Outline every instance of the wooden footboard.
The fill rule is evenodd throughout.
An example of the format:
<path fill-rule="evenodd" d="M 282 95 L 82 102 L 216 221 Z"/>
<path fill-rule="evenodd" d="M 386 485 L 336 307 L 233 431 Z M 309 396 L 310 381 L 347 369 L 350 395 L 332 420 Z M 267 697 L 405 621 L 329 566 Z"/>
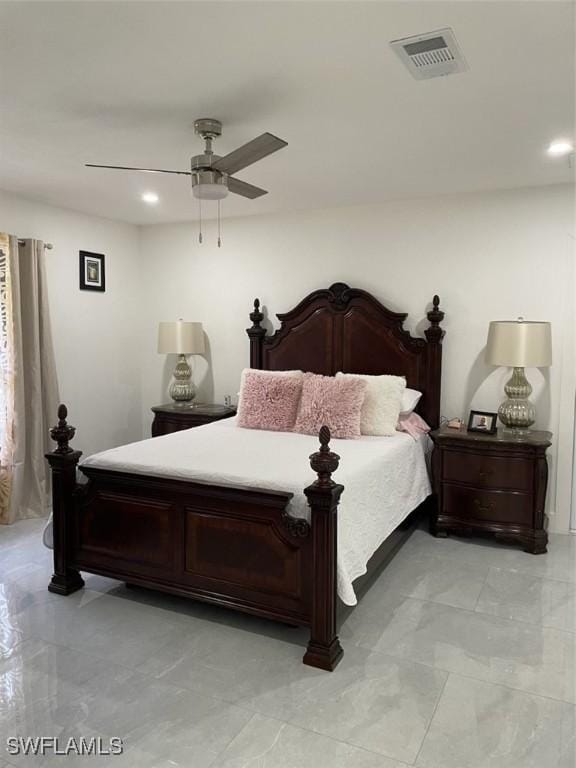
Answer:
<path fill-rule="evenodd" d="M 89 481 L 80 485 L 75 478 L 81 453 L 68 446 L 76 431 L 67 422 L 67 408 L 60 405 L 58 426 L 50 432 L 59 447 L 47 455 L 53 479 L 54 573 L 48 590 L 65 596 L 83 587 L 81 570 L 225 606 L 283 622 L 310 626 L 311 636 L 303 663 L 332 671 L 343 655 L 336 633 L 337 506 L 343 487 L 332 482 L 331 476 L 340 458 L 329 450 L 330 431 L 324 426 L 320 431 L 320 450 L 309 458 L 318 479 L 305 490 L 311 509 L 311 523 L 291 516 L 285 511 L 293 494 L 252 488 L 233 488 L 84 467 L 80 469 Z"/>

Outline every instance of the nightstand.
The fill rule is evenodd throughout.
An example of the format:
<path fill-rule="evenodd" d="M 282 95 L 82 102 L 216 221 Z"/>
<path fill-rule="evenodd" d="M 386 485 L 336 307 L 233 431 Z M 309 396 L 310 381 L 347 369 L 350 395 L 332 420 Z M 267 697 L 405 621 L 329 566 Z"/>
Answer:
<path fill-rule="evenodd" d="M 214 404 L 200 404 L 193 406 L 184 406 L 172 404 L 166 404 L 151 408 L 155 415 L 152 427 L 152 436 L 155 437 L 195 427 L 237 415 L 236 408 Z"/>
<path fill-rule="evenodd" d="M 551 444 L 551 432 L 531 431 L 526 437 L 512 438 L 500 430 L 494 435 L 469 432 L 463 427 L 454 430 L 445 426 L 430 433 L 435 445 L 432 459 L 434 489 L 437 496 L 437 508 L 431 520 L 431 533 L 437 536 L 446 536 L 451 532 L 463 535 L 480 534 L 494 534 L 498 540 L 520 543 L 526 552 L 540 554 L 545 552 L 548 538 L 544 511 L 548 473 L 546 450 Z"/>

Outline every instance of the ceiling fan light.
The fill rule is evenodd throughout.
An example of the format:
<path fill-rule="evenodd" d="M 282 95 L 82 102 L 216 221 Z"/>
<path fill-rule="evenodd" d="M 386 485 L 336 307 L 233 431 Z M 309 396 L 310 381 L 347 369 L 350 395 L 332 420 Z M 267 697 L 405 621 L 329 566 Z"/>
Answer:
<path fill-rule="evenodd" d="M 205 200 L 219 200 L 225 198 L 228 193 L 228 189 L 226 185 L 221 183 L 202 183 L 194 186 L 193 189 L 193 195 L 197 198 Z"/>

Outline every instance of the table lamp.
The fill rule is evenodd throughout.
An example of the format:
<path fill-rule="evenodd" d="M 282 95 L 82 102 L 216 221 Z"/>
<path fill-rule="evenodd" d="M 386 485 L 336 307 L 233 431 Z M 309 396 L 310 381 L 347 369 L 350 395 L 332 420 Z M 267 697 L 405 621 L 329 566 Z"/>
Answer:
<path fill-rule="evenodd" d="M 536 414 L 535 407 L 529 399 L 532 388 L 525 375 L 524 367 L 549 367 L 552 362 L 551 327 L 550 322 L 541 322 L 525 321 L 522 317 L 515 321 L 494 321 L 490 323 L 486 351 L 486 362 L 491 365 L 513 367 L 513 374 L 505 386 L 506 400 L 499 406 L 498 415 L 507 431 L 520 435 L 528 431 L 534 422 Z"/>
<path fill-rule="evenodd" d="M 192 402 L 196 394 L 196 388 L 192 380 L 192 371 L 187 359 L 186 355 L 199 354 L 204 354 L 205 349 L 203 329 L 201 322 L 186 322 L 181 319 L 175 322 L 163 322 L 159 323 L 158 346 L 158 352 L 162 354 L 178 354 L 179 358 L 173 374 L 174 379 L 169 388 L 169 394 L 177 405 L 187 406 Z"/>

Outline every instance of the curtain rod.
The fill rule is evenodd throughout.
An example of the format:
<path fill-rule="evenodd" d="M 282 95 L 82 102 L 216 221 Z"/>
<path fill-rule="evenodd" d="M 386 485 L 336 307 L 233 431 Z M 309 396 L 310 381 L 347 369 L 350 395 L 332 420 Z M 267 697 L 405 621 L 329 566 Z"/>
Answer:
<path fill-rule="evenodd" d="M 52 243 L 44 243 L 44 248 L 50 250 L 54 247 Z M 24 245 L 26 242 L 26 240 L 21 238 L 18 239 L 19 245 Z"/>

